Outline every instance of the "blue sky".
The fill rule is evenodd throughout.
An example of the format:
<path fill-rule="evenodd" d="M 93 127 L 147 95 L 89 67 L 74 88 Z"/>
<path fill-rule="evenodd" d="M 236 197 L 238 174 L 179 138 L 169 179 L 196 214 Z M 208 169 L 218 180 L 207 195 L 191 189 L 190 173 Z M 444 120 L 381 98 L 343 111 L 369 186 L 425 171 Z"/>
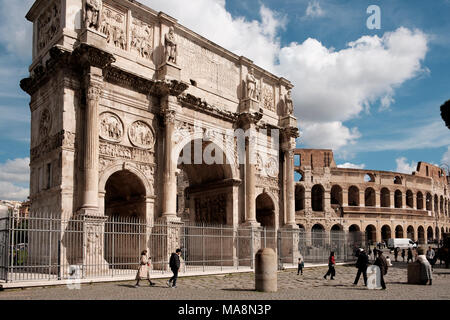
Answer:
<path fill-rule="evenodd" d="M 439 113 L 439 106 L 450 98 L 450 0 L 444 0 L 262 0 L 194 0 L 190 1 L 166 0 L 140 0 L 157 11 L 164 11 L 177 18 L 179 22 L 237 54 L 242 54 L 278 75 L 286 77 L 294 83 L 293 97 L 302 135 L 297 147 L 320 148 L 333 148 L 337 164 L 371 169 L 410 172 L 419 160 L 437 164 L 450 163 L 450 131 L 444 126 Z M 29 97 L 19 89 L 19 80 L 27 76 L 27 69 L 31 61 L 31 25 L 24 17 L 33 0 L 0 0 L 3 9 L 0 15 L 0 137 L 0 198 L 22 199 L 28 192 L 28 172 L 30 129 Z M 378 5 L 381 10 L 381 29 L 369 30 L 366 25 L 368 5 Z"/>

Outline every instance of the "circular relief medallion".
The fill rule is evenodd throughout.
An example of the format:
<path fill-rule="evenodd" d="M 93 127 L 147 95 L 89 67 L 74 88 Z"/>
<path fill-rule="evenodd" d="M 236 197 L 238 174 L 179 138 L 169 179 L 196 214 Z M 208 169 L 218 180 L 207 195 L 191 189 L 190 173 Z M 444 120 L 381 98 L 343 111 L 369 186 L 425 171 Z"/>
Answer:
<path fill-rule="evenodd" d="M 269 158 L 268 158 L 266 163 L 265 165 L 267 174 L 272 177 L 276 177 L 278 174 L 278 163 L 275 158 L 271 157 Z"/>
<path fill-rule="evenodd" d="M 48 136 L 50 132 L 52 123 L 52 120 L 51 115 L 49 109 L 44 109 L 41 115 L 39 126 L 39 133 L 42 139 Z"/>
<path fill-rule="evenodd" d="M 101 138 L 111 141 L 115 142 L 119 142 L 123 135 L 124 130 L 122 122 L 118 116 L 110 112 L 105 112 L 100 115 L 100 128 L 99 133 Z"/>
<path fill-rule="evenodd" d="M 138 147 L 147 149 L 153 147 L 155 142 L 155 136 L 153 131 L 150 126 L 146 123 L 142 121 L 135 121 L 129 129 L 129 138 L 132 144 Z"/>

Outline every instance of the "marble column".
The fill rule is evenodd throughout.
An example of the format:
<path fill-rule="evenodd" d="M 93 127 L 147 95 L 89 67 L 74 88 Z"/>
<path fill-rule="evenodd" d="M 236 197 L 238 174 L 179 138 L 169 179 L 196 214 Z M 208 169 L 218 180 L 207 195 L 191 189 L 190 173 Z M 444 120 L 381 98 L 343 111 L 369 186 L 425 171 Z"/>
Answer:
<path fill-rule="evenodd" d="M 173 152 L 173 143 L 172 139 L 175 127 L 175 110 L 165 110 L 164 115 L 165 132 L 164 139 L 164 164 L 163 171 L 164 169 L 163 182 L 163 192 L 162 215 L 163 218 L 176 218 L 177 183 L 176 178 L 176 160 L 172 154 Z"/>
<path fill-rule="evenodd" d="M 89 72 L 86 77 L 86 95 L 85 118 L 84 144 L 83 161 L 83 183 L 81 207 L 81 213 L 89 215 L 99 215 L 98 204 L 98 171 L 99 149 L 99 130 L 98 126 L 99 120 L 99 102 L 102 91 L 102 80 L 101 82 L 102 69 L 91 67 Z"/>
<path fill-rule="evenodd" d="M 291 149 L 284 152 L 284 157 L 286 180 L 285 178 L 286 188 L 286 212 L 287 210 L 286 219 L 287 219 L 286 224 L 288 226 L 296 226 L 295 219 L 295 192 L 294 169 L 294 151 L 295 150 Z"/>
<path fill-rule="evenodd" d="M 256 167 L 254 161 L 252 161 L 252 147 L 249 145 L 256 142 L 252 138 L 248 138 L 246 141 L 246 152 L 245 173 L 246 177 L 245 185 L 246 217 L 246 224 L 257 224 L 256 215 L 256 200 L 255 196 L 256 182 Z"/>

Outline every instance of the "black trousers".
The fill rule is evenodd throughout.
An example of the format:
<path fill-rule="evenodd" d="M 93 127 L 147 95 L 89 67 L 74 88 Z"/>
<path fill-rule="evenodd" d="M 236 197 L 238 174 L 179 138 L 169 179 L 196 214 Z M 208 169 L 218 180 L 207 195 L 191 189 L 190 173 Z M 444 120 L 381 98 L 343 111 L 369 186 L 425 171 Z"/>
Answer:
<path fill-rule="evenodd" d="M 298 265 L 298 273 L 297 274 L 301 273 L 302 275 L 303 273 L 303 267 L 300 265 Z"/>
<path fill-rule="evenodd" d="M 172 282 L 172 285 L 175 286 L 176 286 L 176 282 L 178 277 L 178 269 L 172 269 L 173 275 L 170 279 L 169 282 Z"/>
<path fill-rule="evenodd" d="M 380 272 L 381 270 L 380 275 L 380 279 L 381 285 L 383 289 L 386 289 L 386 287 L 384 279 L 383 271 L 381 269 Z"/>
<path fill-rule="evenodd" d="M 363 268 L 365 269 L 358 269 L 358 271 L 355 279 L 354 282 L 355 285 L 358 284 L 361 274 L 363 275 L 364 285 L 368 286 L 367 285 L 367 268 Z"/>
<path fill-rule="evenodd" d="M 332 275 L 331 276 L 332 279 L 335 275 L 335 267 L 333 266 L 329 266 L 329 268 L 326 274 L 325 275 L 326 278 L 328 275 Z"/>

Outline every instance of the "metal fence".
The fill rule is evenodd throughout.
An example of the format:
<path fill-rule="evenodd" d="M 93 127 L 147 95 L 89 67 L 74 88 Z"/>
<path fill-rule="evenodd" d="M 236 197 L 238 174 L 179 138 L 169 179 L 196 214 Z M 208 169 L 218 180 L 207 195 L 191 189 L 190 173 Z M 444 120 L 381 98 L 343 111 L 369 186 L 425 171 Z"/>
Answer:
<path fill-rule="evenodd" d="M 170 270 L 168 265 L 170 254 L 181 247 L 181 274 L 192 272 L 234 271 L 254 268 L 254 258 L 258 249 L 266 247 L 274 249 L 277 253 L 280 267 L 294 265 L 297 261 L 299 249 L 306 262 L 326 262 L 330 250 L 335 250 L 337 261 L 347 261 L 351 259 L 352 249 L 357 244 L 348 233 L 322 234 L 309 234 L 290 229 L 252 228 L 173 221 L 150 224 L 133 217 L 84 217 L 65 219 L 51 215 L 34 213 L 30 216 L 11 216 L 0 219 L 0 280 L 9 282 L 39 280 L 61 280 L 79 278 L 89 279 L 104 278 L 124 278 L 134 276 L 139 266 L 140 252 L 147 248 L 152 262 L 152 274 L 165 274 Z"/>
<path fill-rule="evenodd" d="M 304 231 L 300 232 L 299 245 L 299 252 L 303 255 L 305 262 L 316 263 L 327 263 L 332 250 L 335 254 L 335 262 L 347 262 L 355 260 L 355 253 L 358 248 L 365 247 L 365 236 L 363 232 L 357 232 L 335 231 L 327 232 L 315 231 L 307 232 Z"/>

